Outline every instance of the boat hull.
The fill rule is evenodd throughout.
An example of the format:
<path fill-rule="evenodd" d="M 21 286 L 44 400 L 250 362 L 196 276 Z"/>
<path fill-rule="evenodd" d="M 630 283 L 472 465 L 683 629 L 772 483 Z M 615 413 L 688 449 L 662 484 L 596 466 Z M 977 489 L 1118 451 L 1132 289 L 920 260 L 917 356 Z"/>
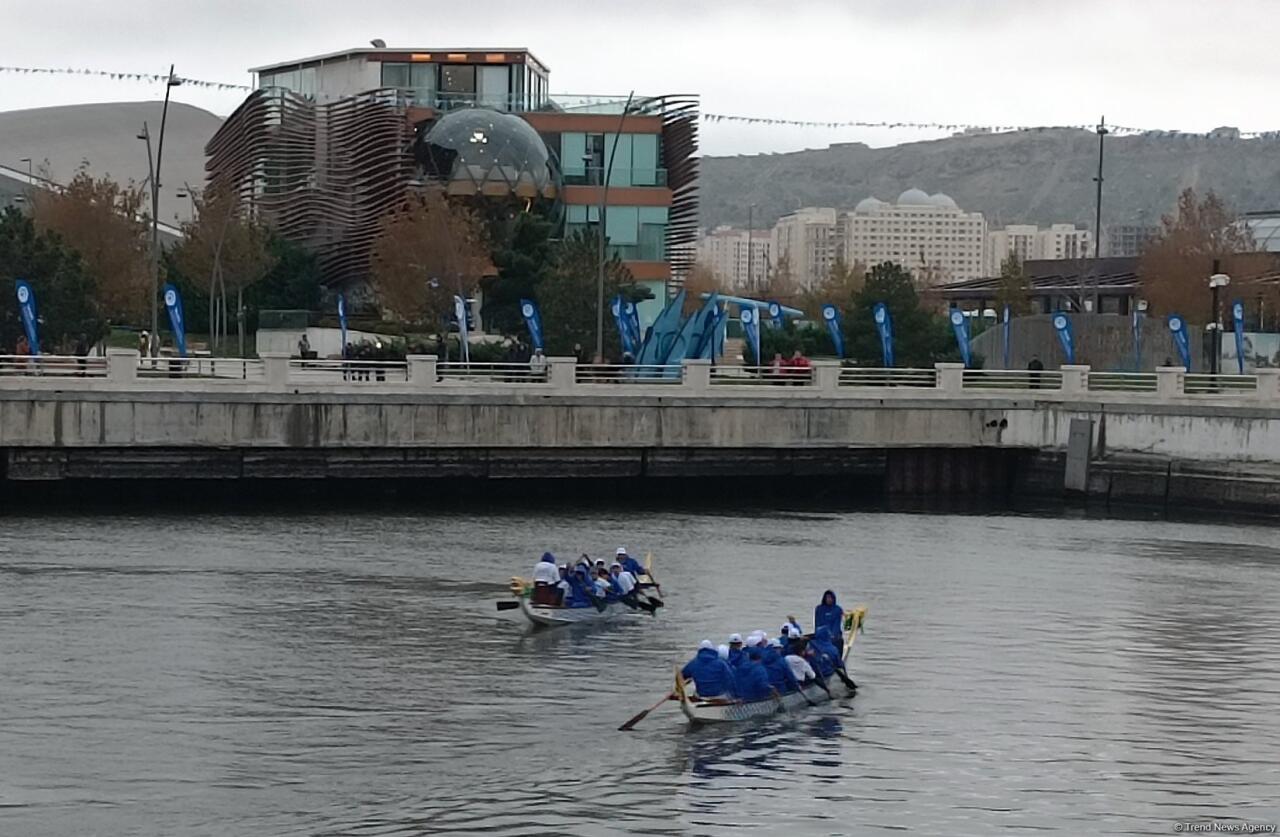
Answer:
<path fill-rule="evenodd" d="M 760 701 L 743 702 L 714 699 L 702 701 L 688 694 L 682 683 L 677 685 L 676 696 L 682 711 L 692 724 L 728 723 L 745 721 L 809 707 L 810 703 L 817 704 L 829 702 L 834 697 L 845 697 L 854 695 L 838 678 L 831 677 L 827 684 L 831 691 L 831 695 L 816 685 L 811 685 L 799 692 L 794 692 Z"/>
<path fill-rule="evenodd" d="M 521 613 L 534 625 L 540 627 L 553 627 L 585 623 L 608 621 L 629 615 L 643 613 L 620 603 L 609 603 L 602 612 L 595 607 L 569 608 L 534 604 L 527 598 L 521 597 L 519 601 Z"/>

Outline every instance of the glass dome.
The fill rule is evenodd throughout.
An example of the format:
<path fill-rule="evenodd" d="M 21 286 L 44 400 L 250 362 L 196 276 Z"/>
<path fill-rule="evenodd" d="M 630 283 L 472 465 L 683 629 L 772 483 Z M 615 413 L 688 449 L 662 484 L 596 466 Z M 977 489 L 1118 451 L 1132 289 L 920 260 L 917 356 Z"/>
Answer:
<path fill-rule="evenodd" d="M 415 157 L 425 176 L 444 185 L 450 195 L 516 196 L 524 199 L 555 198 L 559 192 L 560 174 L 556 161 L 535 129 L 518 116 L 481 108 L 469 108 L 446 114 L 420 133 L 415 144 Z"/>

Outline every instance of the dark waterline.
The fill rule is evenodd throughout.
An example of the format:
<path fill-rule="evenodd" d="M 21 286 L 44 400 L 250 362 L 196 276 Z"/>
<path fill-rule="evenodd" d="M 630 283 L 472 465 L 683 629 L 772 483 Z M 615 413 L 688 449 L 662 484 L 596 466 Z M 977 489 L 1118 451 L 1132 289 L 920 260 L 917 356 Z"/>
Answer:
<path fill-rule="evenodd" d="M 1069 508 L 1039 515 L 913 507 L 910 513 L 801 501 L 780 512 L 735 510 L 733 495 L 691 513 L 576 501 L 511 510 L 366 503 L 356 512 L 335 503 L 305 514 L 269 507 L 156 515 L 152 509 L 48 514 L 26 509 L 0 517 L 0 701 L 0 834 L 879 834 L 906 829 L 925 834 L 987 834 L 1022 826 L 1060 833 L 1171 833 L 1174 822 L 1207 818 L 1277 822 L 1280 796 L 1280 539 L 1271 527 L 1102 518 Z M 872 612 L 852 658 L 862 690 L 856 699 L 743 728 L 690 730 L 665 707 L 628 735 L 615 726 L 667 689 L 671 670 L 704 637 L 777 626 L 789 612 L 810 623 L 817 594 L 828 585 Z M 527 574 L 534 552 L 607 552 L 619 543 L 653 553 L 669 599 L 663 615 L 606 628 L 530 633 L 492 609 L 509 576 Z"/>

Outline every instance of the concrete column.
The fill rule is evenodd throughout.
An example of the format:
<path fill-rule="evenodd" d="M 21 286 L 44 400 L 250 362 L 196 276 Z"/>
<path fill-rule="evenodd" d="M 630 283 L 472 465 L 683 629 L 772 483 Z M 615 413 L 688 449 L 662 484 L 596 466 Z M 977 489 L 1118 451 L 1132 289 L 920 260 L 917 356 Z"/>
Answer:
<path fill-rule="evenodd" d="M 1255 369 L 1256 383 L 1257 389 L 1254 397 L 1259 400 L 1272 401 L 1280 399 L 1280 369 L 1269 368 Z"/>
<path fill-rule="evenodd" d="M 561 393 L 572 392 L 576 384 L 576 370 L 577 360 L 573 357 L 549 357 L 548 362 L 548 377 L 554 391 Z"/>
<path fill-rule="evenodd" d="M 839 379 L 842 366 L 841 362 L 830 360 L 816 360 L 811 362 L 813 378 L 812 385 L 821 393 L 825 395 L 834 395 L 838 390 Z"/>
<path fill-rule="evenodd" d="M 1186 368 L 1180 367 L 1156 367 L 1157 381 L 1157 395 L 1162 399 L 1171 399 L 1183 396 Z"/>
<path fill-rule="evenodd" d="M 410 386 L 418 389 L 434 387 L 437 382 L 437 371 L 438 357 L 434 355 L 407 355 L 408 374 Z"/>
<path fill-rule="evenodd" d="M 683 371 L 683 379 L 682 388 L 689 392 L 703 394 L 710 392 L 711 366 L 711 361 L 707 359 L 686 359 L 682 361 Z"/>
<path fill-rule="evenodd" d="M 114 385 L 128 387 L 136 382 L 139 363 L 142 355 L 135 349 L 113 348 L 106 348 L 107 380 Z"/>
<path fill-rule="evenodd" d="M 960 395 L 963 391 L 963 375 L 965 368 L 964 363 L 935 363 L 936 377 L 937 377 L 936 388 L 949 395 Z"/>
<path fill-rule="evenodd" d="M 264 365 L 264 374 L 268 390 L 275 391 L 285 391 L 289 383 L 289 368 L 290 352 L 263 352 L 258 354 Z"/>
<path fill-rule="evenodd" d="M 1065 395 L 1084 395 L 1088 390 L 1088 375 L 1091 367 L 1087 365 L 1062 365 L 1060 369 L 1062 376 L 1062 383 L 1061 392 Z"/>

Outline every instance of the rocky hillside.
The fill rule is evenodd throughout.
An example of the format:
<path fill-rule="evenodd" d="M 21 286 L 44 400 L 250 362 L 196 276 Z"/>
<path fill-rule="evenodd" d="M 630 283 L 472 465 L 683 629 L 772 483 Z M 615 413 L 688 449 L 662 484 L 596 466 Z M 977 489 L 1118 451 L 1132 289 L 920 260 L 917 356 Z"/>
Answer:
<path fill-rule="evenodd" d="M 848 208 L 869 195 L 891 201 L 910 186 L 951 195 L 963 209 L 981 211 L 991 224 L 1072 222 L 1093 227 L 1097 135 L 1075 129 L 1047 129 L 1027 132 L 962 136 L 877 149 L 858 143 L 785 154 L 702 158 L 702 223 L 746 226 L 748 205 L 756 203 L 755 222 L 758 228 L 768 226 L 780 215 L 803 205 Z M 1239 211 L 1280 209 L 1280 140 L 1253 139 L 1107 136 L 1105 149 L 1103 224 L 1154 223 L 1173 206 L 1177 194 L 1186 187 L 1219 192 Z"/>

